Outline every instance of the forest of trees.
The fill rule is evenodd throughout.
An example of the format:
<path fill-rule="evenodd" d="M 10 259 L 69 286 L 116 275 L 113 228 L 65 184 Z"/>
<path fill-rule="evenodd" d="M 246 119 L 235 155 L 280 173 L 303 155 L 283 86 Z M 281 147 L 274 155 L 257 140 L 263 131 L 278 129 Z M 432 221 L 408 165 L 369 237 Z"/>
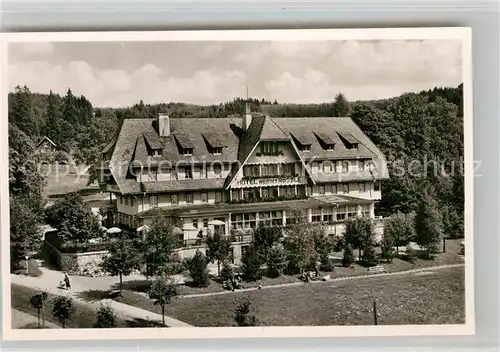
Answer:
<path fill-rule="evenodd" d="M 255 98 L 250 99 L 252 111 L 263 112 L 272 116 L 285 117 L 350 116 L 387 157 L 391 179 L 382 183 L 382 200 L 378 206 L 379 215 L 388 215 L 398 212 L 408 213 L 416 211 L 419 199 L 429 189 L 438 201 L 444 215 L 444 221 L 457 231 L 462 231 L 464 206 L 463 151 L 463 108 L 462 85 L 455 88 L 436 88 L 418 93 L 407 93 L 397 97 L 382 100 L 349 102 L 343 94 L 332 95 L 332 101 L 321 104 L 283 104 Z M 133 106 L 125 108 L 96 108 L 83 96 L 76 96 L 69 88 L 65 95 L 31 93 L 28 87 L 16 87 L 15 91 L 9 94 L 9 147 L 11 196 L 17 199 L 14 219 L 40 207 L 40 189 L 44 181 L 29 175 L 32 170 L 26 161 L 32 159 L 33 146 L 45 135 L 50 138 L 58 145 L 58 149 L 70 153 L 78 163 L 91 165 L 99 161 L 100 151 L 111 140 L 123 119 L 156 117 L 159 112 L 167 112 L 172 118 L 183 117 L 198 117 L 217 118 L 244 114 L 246 99 L 239 98 L 218 105 L 200 106 L 181 103 L 147 105 L 141 101 Z M 20 241 L 25 229 L 13 229 Z M 25 222 L 26 226 L 34 226 L 35 222 Z M 407 173 L 410 164 L 413 174 Z"/>

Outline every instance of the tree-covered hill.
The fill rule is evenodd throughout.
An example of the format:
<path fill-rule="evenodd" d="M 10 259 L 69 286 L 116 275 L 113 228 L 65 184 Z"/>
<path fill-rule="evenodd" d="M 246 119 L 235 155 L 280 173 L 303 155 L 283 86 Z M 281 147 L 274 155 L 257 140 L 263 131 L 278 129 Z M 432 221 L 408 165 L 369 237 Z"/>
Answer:
<path fill-rule="evenodd" d="M 404 212 L 414 211 L 418 200 L 424 189 L 432 188 L 442 206 L 452 213 L 452 217 L 463 218 L 463 178 L 461 161 L 463 157 L 463 86 L 452 88 L 435 88 L 417 93 L 408 93 L 388 99 L 350 102 L 341 94 L 337 94 L 331 101 L 320 104 L 284 104 L 257 98 L 250 98 L 252 111 L 262 112 L 278 117 L 350 116 L 375 143 L 387 157 L 391 179 L 382 184 L 383 198 L 379 205 L 379 212 L 385 215 L 399 211 Z M 245 114 L 245 99 L 239 98 L 216 105 L 203 106 L 176 102 L 157 104 L 145 104 L 141 101 L 133 106 L 124 108 L 96 108 L 83 96 L 75 96 L 69 88 L 66 95 L 31 93 L 27 87 L 18 87 L 9 96 L 9 124 L 34 144 L 45 135 L 52 139 L 60 149 L 71 153 L 78 162 L 90 165 L 99 161 L 99 153 L 116 132 L 122 119 L 155 117 L 160 112 L 168 113 L 172 118 L 182 117 L 193 118 L 199 117 L 214 118 Z M 10 140 L 20 135 L 9 128 Z"/>

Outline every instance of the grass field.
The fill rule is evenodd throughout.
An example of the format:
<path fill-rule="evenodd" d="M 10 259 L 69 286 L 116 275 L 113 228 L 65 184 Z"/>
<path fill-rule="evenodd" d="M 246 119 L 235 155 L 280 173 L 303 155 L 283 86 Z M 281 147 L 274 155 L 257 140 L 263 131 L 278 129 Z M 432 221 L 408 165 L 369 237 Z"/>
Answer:
<path fill-rule="evenodd" d="M 11 307 L 19 312 L 26 313 L 36 318 L 37 314 L 37 310 L 31 306 L 29 301 L 31 296 L 40 291 L 20 285 L 11 284 Z M 96 316 L 97 310 L 82 303 L 74 301 L 76 312 L 66 323 L 66 328 L 94 328 L 96 321 Z M 117 327 L 151 327 L 158 326 L 156 322 L 151 322 L 135 319 L 129 320 L 117 318 Z M 22 328 L 36 328 L 36 322 L 27 322 L 25 314 L 17 314 L 12 316 L 12 326 Z M 56 325 L 61 325 L 52 315 L 52 301 L 56 296 L 49 293 L 49 301 L 44 308 L 45 321 L 49 323 L 52 328 Z"/>
<path fill-rule="evenodd" d="M 418 259 L 413 263 L 395 257 L 392 263 L 382 263 L 388 272 L 400 272 L 419 268 L 451 264 L 459 264 L 464 263 L 463 259 L 459 253 L 461 239 L 451 239 L 446 241 L 446 252 L 437 254 L 434 259 L 430 260 L 424 259 Z M 356 264 L 349 268 L 343 268 L 339 261 L 332 272 L 321 272 L 321 275 L 329 275 L 334 278 L 350 277 L 364 275 L 368 274 L 368 269 L 362 266 Z M 243 285 L 246 288 L 256 287 L 260 284 L 267 286 L 297 282 L 301 282 L 297 275 L 291 276 L 287 275 L 283 275 L 277 278 L 272 278 L 264 277 L 260 280 L 255 282 L 244 282 Z M 180 285 L 180 295 L 186 295 L 224 291 L 221 284 L 211 279 L 210 284 L 206 287 L 192 287 L 188 285 Z M 149 288 L 148 282 L 144 281 L 140 282 L 131 282 L 127 284 L 132 291 L 147 292 Z M 342 253 L 340 252 L 333 255 L 341 257 Z M 356 256 L 358 251 L 355 251 Z"/>
<path fill-rule="evenodd" d="M 321 325 L 373 325 L 372 305 L 374 300 L 378 301 L 379 325 L 406 324 L 456 324 L 463 323 L 465 318 L 465 287 L 463 266 L 433 272 L 404 274 L 395 276 L 378 277 L 332 282 L 325 282 L 236 293 L 212 296 L 176 298 L 166 309 L 167 315 L 197 326 L 204 327 L 233 326 L 234 297 L 248 296 L 252 300 L 259 325 L 268 326 Z M 153 305 L 147 297 L 130 291 L 124 291 L 121 302 L 159 313 L 159 308 Z"/>

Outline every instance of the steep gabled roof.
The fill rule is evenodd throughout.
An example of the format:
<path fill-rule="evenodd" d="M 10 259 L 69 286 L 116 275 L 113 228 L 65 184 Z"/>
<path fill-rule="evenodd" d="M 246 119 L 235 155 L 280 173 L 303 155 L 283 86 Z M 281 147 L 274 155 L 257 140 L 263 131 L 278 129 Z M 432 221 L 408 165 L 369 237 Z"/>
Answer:
<path fill-rule="evenodd" d="M 290 139 L 290 136 L 279 127 L 273 120 L 273 119 L 268 116 L 264 116 L 263 126 L 260 135 L 260 141 L 286 141 Z"/>
<path fill-rule="evenodd" d="M 46 139 L 49 143 L 51 143 L 54 147 L 58 146 L 49 138 L 50 137 L 44 136 L 36 146 L 37 149 Z"/>

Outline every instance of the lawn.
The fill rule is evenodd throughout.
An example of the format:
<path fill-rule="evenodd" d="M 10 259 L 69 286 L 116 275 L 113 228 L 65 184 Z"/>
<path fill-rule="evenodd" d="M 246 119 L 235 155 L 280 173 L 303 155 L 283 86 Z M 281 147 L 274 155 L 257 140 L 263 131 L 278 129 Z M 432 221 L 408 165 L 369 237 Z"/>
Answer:
<path fill-rule="evenodd" d="M 29 300 L 32 295 L 40 291 L 20 285 L 11 284 L 11 307 L 19 312 L 26 313 L 35 317 L 37 316 L 37 310 L 32 307 Z M 93 328 L 96 321 L 97 310 L 75 300 L 76 313 L 66 322 L 66 328 Z M 117 327 L 136 327 L 159 326 L 153 322 L 148 322 L 135 319 L 132 320 L 117 318 Z M 49 301 L 44 308 L 45 321 L 51 325 L 55 324 L 60 325 L 59 321 L 52 316 L 52 301 L 56 296 L 48 293 Z M 13 315 L 13 316 L 13 327 L 20 326 L 24 328 L 33 328 L 37 324 L 24 324 L 24 321 L 19 321 L 27 316 L 20 314 Z"/>
<path fill-rule="evenodd" d="M 87 185 L 89 176 L 87 173 L 83 174 L 79 174 L 79 171 L 72 167 L 61 166 L 57 168 L 51 164 L 50 170 L 46 167 L 42 168 L 41 170 L 46 180 L 46 184 L 43 192 L 45 196 L 61 195 L 66 193 L 78 191 L 87 188 Z M 84 170 L 84 167 L 80 165 L 80 170 Z"/>
<path fill-rule="evenodd" d="M 168 305 L 166 311 L 167 315 L 196 326 L 205 327 L 230 326 L 234 325 L 233 319 L 234 309 L 233 301 L 235 297 L 249 296 L 252 300 L 259 325 L 268 326 L 333 325 L 369 325 L 373 323 L 372 307 L 373 301 L 377 300 L 377 308 L 380 315 L 378 321 L 379 325 L 414 324 L 459 324 L 464 322 L 465 291 L 464 272 L 463 266 L 425 273 L 412 273 L 393 276 L 385 276 L 333 282 L 322 282 L 252 291 L 211 296 L 178 298 Z M 119 301 L 160 313 L 159 307 L 153 305 L 147 297 L 130 291 L 125 291 Z"/>
<path fill-rule="evenodd" d="M 461 239 L 451 239 L 446 241 L 446 252 L 437 254 L 432 260 L 424 259 L 417 259 L 414 264 L 398 258 L 394 258 L 392 263 L 381 263 L 385 268 L 387 272 L 398 272 L 420 268 L 443 265 L 464 263 L 463 258 L 459 255 Z M 321 275 L 329 275 L 334 278 L 350 277 L 364 275 L 368 274 L 368 269 L 362 266 L 355 264 L 349 268 L 345 268 L 341 266 L 340 260 L 337 260 L 333 272 L 321 272 Z M 189 282 L 184 285 L 180 285 L 180 295 L 185 295 L 198 294 L 223 291 L 222 284 L 210 278 L 210 284 L 206 287 L 192 287 Z M 277 278 L 269 278 L 264 276 L 261 280 L 254 282 L 243 282 L 244 288 L 256 287 L 260 285 L 266 286 L 283 284 L 295 282 L 301 282 L 297 275 L 291 276 L 287 275 L 283 275 Z M 146 293 L 149 292 L 150 282 L 145 280 L 143 281 L 133 281 L 125 284 L 124 288 L 134 291 Z M 341 258 L 342 252 L 332 254 Z M 380 252 L 380 248 L 376 248 L 376 252 Z M 355 255 L 359 254 L 356 249 Z"/>

